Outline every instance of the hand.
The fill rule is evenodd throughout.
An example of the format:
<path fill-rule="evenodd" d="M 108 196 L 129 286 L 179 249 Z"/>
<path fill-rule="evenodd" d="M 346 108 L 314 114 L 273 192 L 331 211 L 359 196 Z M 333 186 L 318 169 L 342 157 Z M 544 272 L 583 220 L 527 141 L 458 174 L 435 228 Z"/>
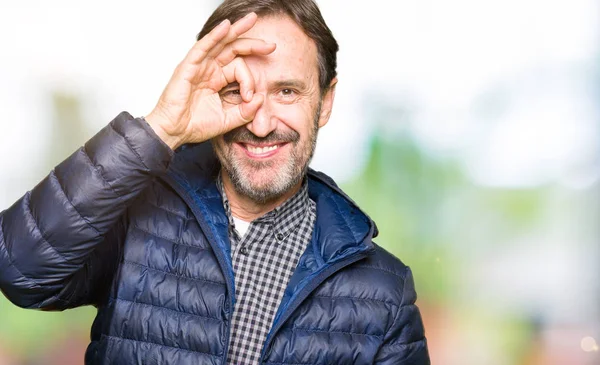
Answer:
<path fill-rule="evenodd" d="M 239 36 L 252 28 L 256 22 L 258 16 L 254 13 L 250 13 L 232 25 L 227 19 L 196 43 L 176 69 L 153 111 L 145 118 L 160 138 L 174 150 L 182 144 L 201 142 L 222 134 L 251 121 L 264 100 L 262 95 L 254 93 L 254 80 L 244 60 L 238 56 L 255 55 L 267 55 L 275 50 L 276 45 L 259 39 L 241 38 Z M 219 93 L 227 85 L 235 82 L 239 83 L 241 103 L 229 108 L 224 109 Z"/>

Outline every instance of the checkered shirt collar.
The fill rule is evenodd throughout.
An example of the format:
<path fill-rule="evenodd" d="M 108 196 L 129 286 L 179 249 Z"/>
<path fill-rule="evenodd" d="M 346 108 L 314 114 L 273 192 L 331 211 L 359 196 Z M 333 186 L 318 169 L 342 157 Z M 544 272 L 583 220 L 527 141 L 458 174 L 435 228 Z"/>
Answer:
<path fill-rule="evenodd" d="M 299 191 L 283 203 L 271 211 L 260 217 L 254 220 L 251 224 L 267 224 L 271 226 L 276 233 L 284 235 L 282 240 L 285 240 L 289 235 L 302 221 L 309 208 L 309 200 L 307 179 L 305 178 Z M 241 239 L 235 229 L 235 223 L 231 212 L 231 208 L 226 194 L 224 188 L 220 172 L 217 178 L 217 187 L 222 196 L 223 205 L 229 221 L 230 231 L 238 243 Z"/>

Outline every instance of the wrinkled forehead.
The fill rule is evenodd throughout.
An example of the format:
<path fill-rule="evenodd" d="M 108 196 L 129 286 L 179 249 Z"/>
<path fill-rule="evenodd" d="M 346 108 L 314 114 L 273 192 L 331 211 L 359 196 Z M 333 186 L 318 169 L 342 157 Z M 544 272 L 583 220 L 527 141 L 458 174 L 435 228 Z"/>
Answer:
<path fill-rule="evenodd" d="M 245 38 L 257 38 L 269 42 L 275 43 L 277 46 L 274 52 L 265 56 L 255 56 L 243 57 L 253 73 L 259 73 L 258 77 L 266 77 L 270 79 L 293 78 L 300 78 L 308 82 L 318 84 L 318 74 L 317 49 L 314 41 L 308 37 L 298 25 L 287 16 L 260 17 L 254 27 L 241 36 Z"/>

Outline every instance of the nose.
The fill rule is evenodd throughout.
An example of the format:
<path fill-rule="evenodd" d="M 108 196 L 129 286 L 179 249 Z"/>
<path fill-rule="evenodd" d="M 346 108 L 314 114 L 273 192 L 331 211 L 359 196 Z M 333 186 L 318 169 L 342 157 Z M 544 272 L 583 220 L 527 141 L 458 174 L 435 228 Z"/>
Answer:
<path fill-rule="evenodd" d="M 266 137 L 270 133 L 276 129 L 277 125 L 277 119 L 273 116 L 272 109 L 269 99 L 266 95 L 263 103 L 256 113 L 254 119 L 250 123 L 246 124 L 246 128 L 252 132 L 255 136 L 260 137 Z"/>

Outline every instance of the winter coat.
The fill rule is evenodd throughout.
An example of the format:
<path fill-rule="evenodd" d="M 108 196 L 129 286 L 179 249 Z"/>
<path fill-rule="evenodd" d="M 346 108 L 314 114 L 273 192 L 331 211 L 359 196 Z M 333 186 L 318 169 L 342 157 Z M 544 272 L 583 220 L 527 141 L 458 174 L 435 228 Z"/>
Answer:
<path fill-rule="evenodd" d="M 235 303 L 235 289 L 228 237 L 228 223 L 214 177 L 219 168 L 209 143 L 185 146 L 175 153 L 157 137 L 147 123 L 124 112 L 51 172 L 43 181 L 0 215 L 0 290 L 18 307 L 60 310 L 93 304 L 98 309 L 85 359 L 86 364 L 212 364 L 226 364 L 232 309 Z M 426 342 L 410 269 L 371 241 L 378 232 L 373 222 L 326 175 L 311 170 L 308 175 L 310 196 L 317 204 L 317 218 L 311 242 L 302 256 L 285 292 L 262 352 L 261 364 L 280 365 L 352 364 L 421 365 L 429 364 Z"/>

